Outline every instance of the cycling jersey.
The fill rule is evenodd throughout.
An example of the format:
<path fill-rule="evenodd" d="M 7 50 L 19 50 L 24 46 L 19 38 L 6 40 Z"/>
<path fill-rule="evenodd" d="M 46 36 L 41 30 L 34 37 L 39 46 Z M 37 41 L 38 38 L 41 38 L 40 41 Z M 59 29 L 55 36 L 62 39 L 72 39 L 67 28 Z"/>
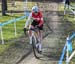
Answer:
<path fill-rule="evenodd" d="M 40 10 L 36 16 L 34 12 L 31 12 L 29 16 L 27 21 L 26 22 L 25 28 L 26 27 L 27 27 L 29 22 L 30 22 L 31 17 L 33 20 L 36 19 L 35 22 L 37 22 L 39 26 L 42 26 L 44 22 L 43 21 L 43 17 L 41 12 Z"/>
<path fill-rule="evenodd" d="M 39 23 L 39 26 L 43 25 L 43 17 L 41 12 L 39 11 L 37 15 L 36 16 L 34 12 L 32 12 L 32 18 L 36 18 L 36 22 Z"/>

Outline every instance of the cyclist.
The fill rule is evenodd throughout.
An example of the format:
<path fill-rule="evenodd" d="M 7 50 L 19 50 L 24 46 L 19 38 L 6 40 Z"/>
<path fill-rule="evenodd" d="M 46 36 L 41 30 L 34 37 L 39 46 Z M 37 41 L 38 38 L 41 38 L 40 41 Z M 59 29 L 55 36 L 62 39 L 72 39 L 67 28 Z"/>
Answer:
<path fill-rule="evenodd" d="M 24 30 L 25 29 L 27 28 L 29 23 L 31 22 L 31 26 L 30 24 L 29 28 L 33 28 L 37 27 L 39 29 L 37 39 L 38 37 L 38 45 L 37 43 L 36 47 L 39 47 L 39 52 L 43 52 L 41 51 L 42 47 L 42 43 L 41 45 L 42 37 L 42 33 L 41 33 L 43 29 L 43 22 L 44 24 L 42 12 L 39 10 L 38 6 L 33 6 L 32 9 L 32 11 L 29 16 L 27 21 L 26 22 Z M 31 42 L 32 38 L 32 32 L 33 31 L 29 30 L 29 34 L 30 44 L 32 44 L 32 40 Z M 32 18 L 32 22 L 30 21 Z"/>

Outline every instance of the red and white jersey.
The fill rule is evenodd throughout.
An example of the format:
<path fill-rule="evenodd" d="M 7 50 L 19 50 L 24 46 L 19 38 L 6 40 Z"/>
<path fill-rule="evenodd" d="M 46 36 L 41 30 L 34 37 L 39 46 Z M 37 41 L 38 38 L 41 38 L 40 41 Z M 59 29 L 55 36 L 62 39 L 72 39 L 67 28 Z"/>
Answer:
<path fill-rule="evenodd" d="M 36 16 L 34 12 L 32 12 L 32 18 L 34 18 L 38 19 L 38 17 L 40 21 L 42 17 L 43 17 L 41 12 L 38 12 L 38 14 Z"/>
<path fill-rule="evenodd" d="M 27 21 L 26 22 L 26 26 L 27 26 L 31 18 L 34 19 L 36 19 L 39 24 L 39 26 L 43 25 L 44 21 L 43 20 L 43 16 L 41 11 L 40 10 L 36 16 L 34 12 L 31 12 L 29 16 Z"/>

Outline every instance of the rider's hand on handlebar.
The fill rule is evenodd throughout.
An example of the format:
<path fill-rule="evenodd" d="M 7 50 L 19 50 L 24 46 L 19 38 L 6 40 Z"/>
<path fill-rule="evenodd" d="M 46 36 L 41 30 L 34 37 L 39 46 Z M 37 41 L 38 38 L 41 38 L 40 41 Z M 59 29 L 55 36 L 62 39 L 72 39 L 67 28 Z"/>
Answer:
<path fill-rule="evenodd" d="M 24 32 L 26 36 L 26 28 L 24 28 Z"/>

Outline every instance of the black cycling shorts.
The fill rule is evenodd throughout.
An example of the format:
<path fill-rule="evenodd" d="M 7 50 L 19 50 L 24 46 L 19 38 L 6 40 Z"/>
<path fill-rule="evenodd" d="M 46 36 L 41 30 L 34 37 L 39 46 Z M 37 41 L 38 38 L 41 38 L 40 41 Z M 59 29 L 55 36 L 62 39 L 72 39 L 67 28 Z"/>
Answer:
<path fill-rule="evenodd" d="M 30 24 L 35 27 L 40 24 L 38 23 L 40 22 L 38 22 L 34 20 L 32 20 L 34 21 Z M 38 27 L 40 29 L 38 30 L 43 30 L 43 25 L 42 25 Z"/>

